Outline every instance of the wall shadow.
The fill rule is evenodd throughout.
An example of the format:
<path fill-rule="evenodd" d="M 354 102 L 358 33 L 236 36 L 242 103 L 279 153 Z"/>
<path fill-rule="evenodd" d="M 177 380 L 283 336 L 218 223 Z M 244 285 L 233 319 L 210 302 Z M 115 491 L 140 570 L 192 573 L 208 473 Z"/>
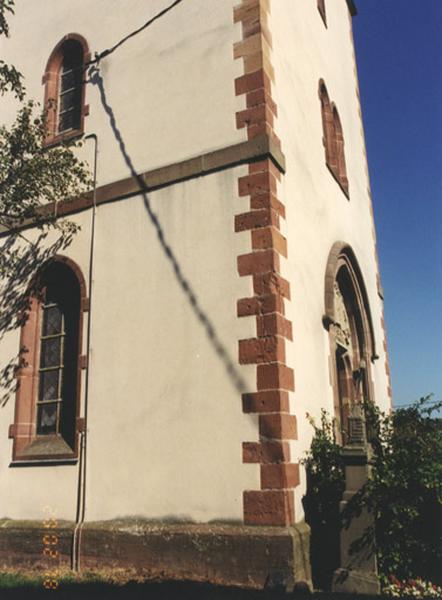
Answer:
<path fill-rule="evenodd" d="M 136 181 L 140 190 L 139 194 L 142 196 L 145 210 L 162 249 L 171 266 L 178 285 L 192 309 L 195 316 L 202 326 L 214 350 L 223 364 L 233 386 L 241 393 L 246 392 L 246 385 L 236 366 L 219 337 L 211 320 L 203 309 L 191 285 L 185 276 L 174 252 L 167 240 L 161 224 L 153 209 L 148 195 L 149 189 L 144 180 L 137 172 L 128 151 L 124 140 L 117 124 L 114 112 L 108 101 L 105 90 L 104 82 L 99 70 L 99 66 L 92 65 L 88 73 L 88 82 L 97 87 L 101 102 L 122 155 L 131 175 Z"/>

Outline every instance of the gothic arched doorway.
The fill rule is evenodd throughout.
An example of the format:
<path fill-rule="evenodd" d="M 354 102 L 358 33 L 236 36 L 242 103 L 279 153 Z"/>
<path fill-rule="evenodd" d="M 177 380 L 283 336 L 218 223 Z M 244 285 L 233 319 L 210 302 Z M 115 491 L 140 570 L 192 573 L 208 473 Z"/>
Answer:
<path fill-rule="evenodd" d="M 365 402 L 373 399 L 370 366 L 375 356 L 373 328 L 367 294 L 360 269 L 353 251 L 349 246 L 338 241 L 333 247 L 329 255 L 325 279 L 325 315 L 323 321 L 329 335 L 332 370 L 331 377 L 333 384 L 334 403 L 336 426 L 336 438 L 339 444 L 344 444 L 348 441 L 349 429 L 349 415 L 357 406 L 362 407 Z"/>
<path fill-rule="evenodd" d="M 313 582 L 316 588 L 330 590 L 334 572 L 340 565 L 340 503 L 343 491 L 343 483 L 334 477 L 339 469 L 339 455 L 336 451 L 336 445 L 344 445 L 348 443 L 350 435 L 355 436 L 355 427 L 350 431 L 350 424 L 357 421 L 349 418 L 356 407 L 362 410 L 365 401 L 373 400 L 370 365 L 374 357 L 374 339 L 367 294 L 360 269 L 352 249 L 340 241 L 333 246 L 328 258 L 325 276 L 325 312 L 323 323 L 329 335 L 331 379 L 333 390 L 334 412 L 334 448 L 328 455 L 325 449 L 320 456 L 324 471 L 320 478 L 315 470 L 307 471 L 307 492 L 304 498 L 305 517 L 311 529 L 310 552 Z"/>

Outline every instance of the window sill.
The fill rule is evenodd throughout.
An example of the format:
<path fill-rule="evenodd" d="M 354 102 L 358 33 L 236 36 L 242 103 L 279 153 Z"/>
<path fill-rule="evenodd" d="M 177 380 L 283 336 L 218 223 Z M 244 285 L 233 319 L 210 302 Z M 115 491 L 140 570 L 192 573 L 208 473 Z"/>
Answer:
<path fill-rule="evenodd" d="M 30 442 L 25 448 L 21 449 L 20 453 L 15 456 L 9 466 L 41 464 L 67 464 L 76 463 L 78 459 L 76 452 L 69 446 L 61 436 L 40 436 L 33 439 Z"/>
<path fill-rule="evenodd" d="M 32 460 L 17 458 L 9 463 L 9 467 L 13 468 L 35 466 L 52 466 L 75 465 L 79 462 L 77 458 L 36 458 Z"/>
<path fill-rule="evenodd" d="M 326 161 L 326 165 L 329 171 L 332 175 L 335 180 L 348 200 L 350 200 L 348 185 L 347 179 L 345 185 L 341 180 L 335 169 L 327 162 Z"/>
<path fill-rule="evenodd" d="M 44 143 L 44 148 L 49 148 L 54 147 L 61 144 L 75 141 L 80 138 L 84 135 L 83 129 L 76 129 L 67 132 L 47 137 Z"/>

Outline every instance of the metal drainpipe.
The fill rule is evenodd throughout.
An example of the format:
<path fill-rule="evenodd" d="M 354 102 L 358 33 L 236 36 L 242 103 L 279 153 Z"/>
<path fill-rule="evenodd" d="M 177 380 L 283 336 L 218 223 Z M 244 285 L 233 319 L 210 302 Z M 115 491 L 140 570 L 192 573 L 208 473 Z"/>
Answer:
<path fill-rule="evenodd" d="M 89 261 L 89 276 L 88 280 L 89 296 L 89 305 L 86 344 L 86 372 L 84 406 L 84 427 L 80 434 L 79 478 L 78 483 L 77 505 L 76 522 L 73 535 L 71 565 L 74 571 L 80 571 L 81 532 L 85 517 L 86 499 L 86 466 L 87 444 L 87 433 L 88 429 L 87 422 L 90 375 L 90 351 L 92 308 L 93 274 L 94 249 L 95 241 L 96 199 L 97 169 L 98 145 L 97 134 L 88 134 L 83 140 L 94 139 L 94 162 L 93 185 L 93 203 L 91 221 L 90 252 Z"/>

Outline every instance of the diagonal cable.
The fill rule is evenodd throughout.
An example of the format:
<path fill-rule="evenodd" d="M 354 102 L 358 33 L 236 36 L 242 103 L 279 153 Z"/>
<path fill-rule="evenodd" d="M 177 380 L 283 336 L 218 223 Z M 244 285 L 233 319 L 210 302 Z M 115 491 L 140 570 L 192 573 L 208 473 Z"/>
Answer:
<path fill-rule="evenodd" d="M 154 16 L 145 23 L 140 27 L 127 35 L 118 42 L 113 46 L 105 50 L 100 53 L 96 53 L 94 59 L 88 62 L 85 66 L 88 66 L 99 62 L 103 58 L 107 56 L 112 53 L 122 45 L 128 40 L 136 35 L 145 29 L 167 13 L 184 0 L 176 0 Z"/>

